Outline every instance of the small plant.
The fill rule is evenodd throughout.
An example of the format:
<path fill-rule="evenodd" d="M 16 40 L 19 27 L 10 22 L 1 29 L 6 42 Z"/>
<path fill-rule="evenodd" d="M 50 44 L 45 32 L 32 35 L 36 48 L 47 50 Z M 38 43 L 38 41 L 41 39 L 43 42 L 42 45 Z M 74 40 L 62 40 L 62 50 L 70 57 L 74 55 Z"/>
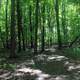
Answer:
<path fill-rule="evenodd" d="M 2 69 L 13 70 L 17 67 L 15 66 L 17 65 L 9 63 L 6 59 L 0 59 L 0 69 Z"/>
<path fill-rule="evenodd" d="M 76 48 L 70 48 L 65 50 L 65 55 L 71 58 L 75 59 L 79 59 L 80 57 L 80 48 L 78 47 L 74 47 Z"/>

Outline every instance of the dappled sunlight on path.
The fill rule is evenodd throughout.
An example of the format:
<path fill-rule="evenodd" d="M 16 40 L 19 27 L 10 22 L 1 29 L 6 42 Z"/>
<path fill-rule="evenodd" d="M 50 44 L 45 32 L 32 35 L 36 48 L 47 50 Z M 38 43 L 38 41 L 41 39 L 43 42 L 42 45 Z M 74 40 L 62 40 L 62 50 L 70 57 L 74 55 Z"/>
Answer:
<path fill-rule="evenodd" d="M 24 61 L 18 62 L 20 63 L 14 63 L 16 64 L 16 68 L 12 71 L 4 70 L 1 71 L 4 73 L 0 73 L 0 80 L 79 80 L 80 78 L 80 74 L 79 76 L 80 72 L 80 64 L 75 64 L 74 62 L 70 61 L 70 59 L 64 56 L 52 54 L 50 55 L 42 54 L 38 54 L 40 55 L 36 55 L 34 58 L 28 59 L 27 59 Z"/>

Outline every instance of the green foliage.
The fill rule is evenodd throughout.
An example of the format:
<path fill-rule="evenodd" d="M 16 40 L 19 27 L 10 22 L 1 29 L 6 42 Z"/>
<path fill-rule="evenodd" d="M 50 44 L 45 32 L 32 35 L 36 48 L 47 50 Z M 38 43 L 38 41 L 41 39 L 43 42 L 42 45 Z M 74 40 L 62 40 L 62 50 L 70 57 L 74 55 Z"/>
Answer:
<path fill-rule="evenodd" d="M 1 58 L 0 61 L 0 69 L 10 70 L 14 70 L 16 67 L 16 65 L 8 62 L 5 58 Z"/>
<path fill-rule="evenodd" d="M 64 51 L 64 55 L 65 55 L 70 58 L 77 60 L 80 60 L 80 48 L 78 47 L 74 48 L 72 48 L 66 49 Z"/>
<path fill-rule="evenodd" d="M 0 64 L 0 69 L 12 70 L 14 70 L 16 67 L 16 65 L 10 64 L 3 63 L 5 64 L 1 65 Z"/>
<path fill-rule="evenodd" d="M 59 1 L 59 3 L 58 5 L 56 2 L 57 0 L 39 0 L 38 5 L 37 4 L 36 6 L 36 2 L 37 0 L 20 0 L 22 1 L 18 0 L 20 1 L 20 10 L 21 8 L 23 9 L 19 12 L 23 13 L 21 14 L 22 18 L 22 23 L 21 23 L 23 26 L 23 30 L 22 30 L 24 34 L 20 35 L 21 41 L 21 49 L 23 45 L 23 37 L 24 35 L 25 43 L 24 41 L 25 45 L 30 46 L 31 40 L 31 35 L 33 39 L 33 44 L 35 40 L 35 33 L 38 36 L 38 40 L 37 38 L 36 43 L 37 43 L 39 48 L 40 48 L 42 44 L 41 45 L 42 41 L 42 38 L 41 38 L 43 34 L 45 41 L 44 40 L 46 46 L 46 43 L 49 47 L 50 44 L 54 44 L 57 43 L 58 45 L 58 39 L 57 41 L 58 37 L 57 36 L 61 37 L 61 42 L 64 44 L 72 42 L 75 38 L 77 36 L 80 34 L 80 0 L 58 0 Z M 11 1 L 9 0 L 8 1 L 7 7 L 8 5 L 7 11 L 7 21 L 6 19 L 6 6 L 7 0 L 0 0 L 0 43 L 1 45 L 6 45 L 6 37 L 8 37 L 8 41 L 10 42 L 11 35 L 11 31 L 10 31 L 12 26 L 11 25 Z M 17 19 L 17 11 L 15 11 L 16 15 L 15 13 L 16 21 L 15 19 L 16 27 L 15 25 L 16 29 L 15 31 L 16 35 L 16 43 L 17 47 L 16 48 L 16 52 L 18 49 L 18 27 L 17 22 L 18 24 Z M 75 48 L 74 50 L 73 48 L 73 53 L 71 54 L 76 54 L 76 56 L 78 56 L 79 50 L 80 49 Z M 59 12 L 56 16 L 56 9 L 59 7 Z M 6 32 L 6 20 L 7 22 L 8 31 Z M 38 27 L 37 34 L 35 32 L 36 28 L 37 27 Z M 42 35 L 42 31 L 44 25 L 44 32 Z M 30 31 L 30 26 L 32 26 L 32 31 Z M 59 22 L 58 26 L 57 27 L 57 22 L 58 20 Z M 17 8 L 17 4 L 16 2 L 15 8 Z M 56 30 L 58 29 L 56 28 L 59 28 L 60 32 Z M 31 17 L 31 25 L 30 22 L 30 15 Z M 56 18 L 57 16 L 58 18 L 58 19 L 56 22 Z M 56 7 L 56 4 L 57 4 L 57 5 L 58 7 Z M 43 9 L 45 6 L 45 10 Z M 38 18 L 36 21 L 36 17 Z M 1 46 L 1 47 L 2 48 L 4 46 Z M 39 8 L 35 7 L 38 6 L 38 7 Z M 7 33 L 9 34 L 7 35 L 6 33 Z M 3 65 L 6 66 L 6 64 Z M 30 8 L 31 5 L 31 10 Z M 30 14 L 31 11 L 31 16 Z M 37 10 L 37 14 L 36 12 Z M 14 26 L 13 27 L 14 29 Z M 57 34 L 58 33 L 60 34 Z"/>
<path fill-rule="evenodd" d="M 80 4 L 80 0 L 69 0 L 67 1 L 75 4 Z"/>

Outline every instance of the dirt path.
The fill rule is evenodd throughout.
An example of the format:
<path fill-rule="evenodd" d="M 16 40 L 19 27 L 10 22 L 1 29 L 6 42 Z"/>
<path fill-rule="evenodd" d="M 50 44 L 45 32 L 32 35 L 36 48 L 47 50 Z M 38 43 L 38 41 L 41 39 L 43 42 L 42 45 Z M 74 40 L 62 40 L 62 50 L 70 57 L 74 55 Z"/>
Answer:
<path fill-rule="evenodd" d="M 13 68 L 13 70 L 0 69 L 0 80 L 80 80 L 80 64 L 78 61 L 77 63 L 74 61 L 73 61 L 70 59 L 64 56 L 58 55 L 55 53 L 55 50 L 51 49 L 50 51 L 48 50 L 45 51 L 45 54 L 36 55 L 34 58 L 27 59 L 27 58 L 22 59 L 18 59 L 11 61 L 9 59 L 9 63 L 7 64 L 11 64 Z M 57 51 L 58 53 L 60 52 L 58 51 Z M 54 51 L 54 54 L 51 53 L 53 53 Z M 5 64 L 5 59 L 4 62 Z M 53 52 L 50 52 L 51 51 Z"/>

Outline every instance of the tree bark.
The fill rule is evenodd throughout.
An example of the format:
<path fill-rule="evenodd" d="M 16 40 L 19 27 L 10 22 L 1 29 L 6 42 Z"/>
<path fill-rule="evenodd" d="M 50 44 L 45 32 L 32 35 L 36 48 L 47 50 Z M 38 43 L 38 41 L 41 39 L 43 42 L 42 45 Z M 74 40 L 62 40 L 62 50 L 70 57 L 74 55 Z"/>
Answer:
<path fill-rule="evenodd" d="M 32 16 L 31 18 L 32 14 L 32 9 L 30 4 L 29 9 L 29 13 L 30 25 L 30 45 L 32 49 L 33 47 L 33 37 L 32 34 L 33 36 L 32 25 Z"/>
<path fill-rule="evenodd" d="M 16 11 L 15 6 L 15 0 L 11 0 L 11 31 L 10 29 L 11 33 L 10 31 L 11 35 L 11 51 L 10 58 L 12 58 L 16 57 L 16 28 L 15 30 L 16 26 L 16 22 L 15 15 L 15 9 Z"/>
<path fill-rule="evenodd" d="M 37 54 L 37 40 L 38 36 L 37 38 L 38 28 L 38 12 L 39 4 L 39 0 L 36 0 L 36 5 L 35 18 L 36 19 L 35 26 L 35 33 L 34 46 L 34 54 Z"/>
<path fill-rule="evenodd" d="M 45 45 L 45 38 L 44 40 L 45 32 L 45 27 L 44 29 L 45 23 L 45 2 L 43 3 L 42 14 L 43 21 L 42 32 L 42 44 L 41 48 L 42 48 L 41 52 L 42 52 L 46 49 L 44 49 Z"/>
<path fill-rule="evenodd" d="M 60 31 L 59 18 L 59 0 L 56 0 L 55 10 L 56 12 L 56 20 L 57 26 L 57 30 L 58 42 L 58 48 L 61 48 L 62 47 L 61 36 Z"/>
<path fill-rule="evenodd" d="M 18 47 L 19 51 L 18 49 L 19 53 L 21 50 L 21 34 L 22 36 L 23 46 L 23 50 L 25 50 L 25 42 L 23 29 L 23 25 L 22 21 L 23 23 L 22 18 L 22 9 L 20 5 L 20 0 L 17 0 L 17 17 L 18 29 Z"/>
<path fill-rule="evenodd" d="M 8 41 L 8 34 L 9 30 L 8 32 L 8 26 L 7 17 L 8 13 L 7 15 L 8 10 L 7 12 L 8 6 L 8 0 L 6 0 L 6 21 L 5 19 L 6 23 L 5 21 L 6 33 L 6 48 L 9 48 Z"/>

